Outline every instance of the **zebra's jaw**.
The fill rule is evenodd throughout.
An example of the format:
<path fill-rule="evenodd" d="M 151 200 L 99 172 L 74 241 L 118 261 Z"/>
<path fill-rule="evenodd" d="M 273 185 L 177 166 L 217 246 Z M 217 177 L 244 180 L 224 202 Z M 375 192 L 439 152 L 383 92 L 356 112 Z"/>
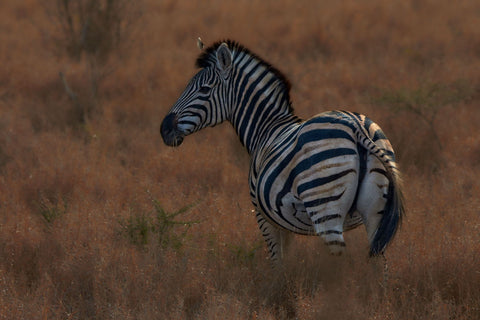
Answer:
<path fill-rule="evenodd" d="M 160 132 L 164 142 L 166 145 L 174 147 L 179 146 L 183 141 L 183 136 L 182 132 L 178 128 L 178 120 L 176 114 L 170 112 L 164 119 L 160 127 Z"/>

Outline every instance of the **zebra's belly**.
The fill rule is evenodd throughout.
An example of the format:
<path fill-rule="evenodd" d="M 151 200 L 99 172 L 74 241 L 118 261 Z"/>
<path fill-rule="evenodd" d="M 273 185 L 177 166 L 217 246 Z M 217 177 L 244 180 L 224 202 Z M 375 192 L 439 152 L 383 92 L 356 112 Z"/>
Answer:
<path fill-rule="evenodd" d="M 293 195 L 293 193 L 289 192 L 284 195 L 281 200 L 277 207 L 276 212 L 275 218 L 278 218 L 277 224 L 285 225 L 285 219 L 288 223 L 288 225 L 292 231 L 302 234 L 313 234 L 314 232 L 313 226 L 310 218 L 306 210 L 303 202 L 299 199 Z"/>
<path fill-rule="evenodd" d="M 297 233 L 307 235 L 314 235 L 315 233 L 311 220 L 302 201 L 296 197 L 291 193 L 287 193 L 282 199 L 281 204 L 276 211 L 276 214 L 266 216 L 270 221 L 284 228 Z M 356 210 L 351 213 L 346 215 L 343 225 L 344 227 L 344 231 L 349 231 L 364 223 L 361 216 Z M 288 226 L 285 225 L 285 220 L 288 220 Z"/>

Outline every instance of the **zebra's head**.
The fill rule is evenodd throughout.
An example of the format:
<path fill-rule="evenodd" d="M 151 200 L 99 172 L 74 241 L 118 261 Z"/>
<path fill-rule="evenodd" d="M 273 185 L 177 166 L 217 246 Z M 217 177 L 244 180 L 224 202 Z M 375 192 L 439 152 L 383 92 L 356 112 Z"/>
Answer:
<path fill-rule="evenodd" d="M 192 78 L 179 98 L 164 119 L 160 128 L 160 132 L 166 145 L 171 146 L 178 146 L 182 143 L 185 136 L 209 126 L 214 126 L 222 122 L 228 118 L 228 106 L 225 105 L 225 96 L 228 92 L 227 88 L 232 70 L 232 63 L 233 59 L 232 52 L 227 43 L 223 42 L 215 45 L 204 51 L 197 61 L 197 66 L 202 69 Z"/>

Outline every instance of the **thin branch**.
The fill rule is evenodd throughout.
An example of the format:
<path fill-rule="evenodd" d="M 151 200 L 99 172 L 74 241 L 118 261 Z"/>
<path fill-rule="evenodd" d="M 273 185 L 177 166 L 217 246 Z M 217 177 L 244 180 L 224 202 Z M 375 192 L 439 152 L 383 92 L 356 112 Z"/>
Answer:
<path fill-rule="evenodd" d="M 78 103 L 78 99 L 76 94 L 72 91 L 67 82 L 65 76 L 63 72 L 59 72 L 60 79 L 61 79 L 64 86 L 65 90 L 67 94 L 74 103 Z"/>
<path fill-rule="evenodd" d="M 82 119 L 83 123 L 86 123 L 87 121 L 84 107 L 83 107 L 78 98 L 77 94 L 71 89 L 66 80 L 65 76 L 63 72 L 59 72 L 59 75 L 64 87 L 65 91 L 73 103 L 75 107 L 78 110 L 82 112 Z"/>

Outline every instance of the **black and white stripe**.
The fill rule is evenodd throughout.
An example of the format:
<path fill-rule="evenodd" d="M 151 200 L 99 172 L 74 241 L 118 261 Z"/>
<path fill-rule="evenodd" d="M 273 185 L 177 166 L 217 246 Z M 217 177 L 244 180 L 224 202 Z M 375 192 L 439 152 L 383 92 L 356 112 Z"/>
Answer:
<path fill-rule="evenodd" d="M 241 141 L 251 156 L 249 183 L 252 201 L 255 207 L 258 224 L 274 261 L 280 257 L 289 232 L 319 235 L 334 255 L 342 253 L 345 246 L 343 232 L 365 223 L 370 244 L 370 254 L 375 255 L 382 253 L 395 234 L 403 212 L 400 180 L 393 150 L 390 143 L 378 125 L 363 115 L 346 111 L 329 111 L 305 120 L 299 119 L 293 112 L 289 95 L 290 85 L 284 76 L 276 69 L 234 41 L 217 42 L 205 50 L 196 62 L 200 70 L 192 79 L 161 125 L 161 133 L 165 143 L 171 146 L 178 146 L 185 136 L 208 126 L 213 126 L 227 120 L 231 122 Z"/>

